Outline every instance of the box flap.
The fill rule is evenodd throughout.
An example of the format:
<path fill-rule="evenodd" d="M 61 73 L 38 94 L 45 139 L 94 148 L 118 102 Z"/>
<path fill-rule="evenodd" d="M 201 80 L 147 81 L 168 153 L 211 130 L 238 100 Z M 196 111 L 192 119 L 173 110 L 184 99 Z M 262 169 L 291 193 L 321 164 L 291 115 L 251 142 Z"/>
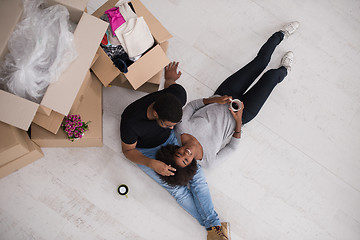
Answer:
<path fill-rule="evenodd" d="M 71 0 L 46 0 L 48 1 L 44 1 L 49 5 L 61 4 L 67 8 L 70 14 L 70 20 L 76 23 L 79 22 L 80 19 L 87 6 L 88 0 L 75 0 L 77 1 Z"/>
<path fill-rule="evenodd" d="M 150 82 L 146 82 L 138 88 L 137 91 L 143 91 L 141 92 L 151 93 L 159 90 L 159 84 L 149 83 Z M 116 79 L 111 83 L 112 86 L 116 86 L 124 88 L 128 88 L 129 89 L 134 90 L 129 81 L 121 82 L 120 80 Z"/>
<path fill-rule="evenodd" d="M 104 86 L 108 86 L 121 72 L 119 69 L 114 66 L 112 61 L 104 51 L 101 47 L 99 47 L 97 52 L 99 56 L 96 62 L 92 65 L 91 69 L 100 80 Z"/>
<path fill-rule="evenodd" d="M 100 54 L 98 53 L 96 53 L 94 57 L 90 66 L 91 68 L 93 65 L 97 60 Z"/>
<path fill-rule="evenodd" d="M 146 83 L 150 83 L 160 85 L 161 81 L 162 73 L 162 71 L 159 71 L 159 72 L 147 81 Z"/>
<path fill-rule="evenodd" d="M 91 83 L 91 74 L 89 70 L 82 85 L 80 89 L 74 102 L 70 111 L 70 114 L 72 111 L 76 111 L 81 103 L 84 99 L 84 96 L 88 90 L 89 87 Z"/>
<path fill-rule="evenodd" d="M 21 18 L 21 17 L 23 10 L 23 2 L 20 0 L 1 0 L 0 3 L 0 30 L 1 28 L 0 35 L 0 60 L 2 60 L 5 55 L 8 51 L 7 50 L 7 44 L 12 32 L 15 28 L 16 24 L 18 23 Z"/>
<path fill-rule="evenodd" d="M 119 0 L 110 0 L 106 2 L 95 11 L 92 15 L 98 18 L 99 18 L 103 15 L 106 10 L 113 8 L 118 1 Z"/>
<path fill-rule="evenodd" d="M 157 45 L 137 61 L 136 64 L 131 65 L 128 69 L 129 71 L 125 75 L 128 80 L 135 90 L 143 84 L 149 79 L 155 75 L 167 65 L 168 65 L 170 61 L 164 52 L 160 45 Z"/>
<path fill-rule="evenodd" d="M 55 3 L 58 3 L 63 5 L 67 7 L 71 7 L 77 9 L 81 11 L 84 11 L 87 6 L 88 2 L 88 0 L 75 0 L 77 1 L 71 0 L 51 0 Z"/>
<path fill-rule="evenodd" d="M 7 92 L 0 90 L 0 110 L 1 108 L 0 117 L 1 121 L 9 124 L 24 130 L 28 130 L 32 120 L 34 117 L 38 108 L 39 104 L 30 101 L 17 96 Z"/>
<path fill-rule="evenodd" d="M 160 71 L 155 75 L 147 81 L 147 83 L 151 83 L 160 85 L 162 74 L 163 70 Z M 160 43 L 160 45 L 161 47 L 166 54 L 167 52 L 167 51 L 169 43 L 170 42 L 166 41 L 162 43 Z"/>
<path fill-rule="evenodd" d="M 33 120 L 33 122 L 37 124 L 50 132 L 56 134 L 58 131 L 60 127 L 64 117 L 64 115 L 59 113 L 55 111 L 51 111 L 51 113 L 49 116 L 39 113 L 36 114 Z"/>
<path fill-rule="evenodd" d="M 42 100 L 41 104 L 64 115 L 68 114 L 88 71 L 100 42 L 103 37 L 108 25 L 107 23 L 92 16 L 84 12 L 83 15 L 74 33 L 74 40 L 77 50 L 78 56 L 71 64 L 67 70 L 65 70 L 58 80 L 54 83 L 50 84 Z"/>
<path fill-rule="evenodd" d="M 172 36 L 166 29 L 150 12 L 139 0 L 134 0 L 130 2 L 133 4 L 133 5 L 136 12 L 137 16 L 143 16 L 153 36 L 158 43 L 161 43 L 171 38 Z"/>
<path fill-rule="evenodd" d="M 52 110 L 44 106 L 40 105 L 37 111 L 39 113 L 44 114 L 48 116 L 50 115 Z"/>

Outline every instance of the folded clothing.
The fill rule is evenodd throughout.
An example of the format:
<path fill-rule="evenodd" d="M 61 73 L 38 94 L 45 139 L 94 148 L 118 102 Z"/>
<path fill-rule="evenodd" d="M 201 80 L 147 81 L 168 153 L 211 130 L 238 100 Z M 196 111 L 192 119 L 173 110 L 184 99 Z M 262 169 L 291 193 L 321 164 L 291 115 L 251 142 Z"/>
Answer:
<path fill-rule="evenodd" d="M 105 34 L 103 39 L 104 43 L 102 42 L 105 45 L 121 45 L 121 44 L 117 37 L 112 35 L 111 33 L 112 31 L 110 23 L 109 26 Z M 103 20 L 109 23 L 108 15 L 104 14 L 99 18 Z M 104 40 L 105 38 L 107 39 L 105 40 Z M 106 41 L 108 43 L 105 43 Z"/>
<path fill-rule="evenodd" d="M 132 58 L 142 54 L 148 49 L 152 47 L 154 44 L 154 40 L 148 27 L 143 17 L 139 17 L 137 18 L 133 18 L 128 21 L 128 26 L 130 26 L 130 28 L 125 29 L 124 33 L 123 31 L 123 36 L 128 55 Z"/>
<path fill-rule="evenodd" d="M 105 13 L 108 17 L 110 26 L 111 26 L 112 31 L 112 35 L 115 36 L 115 32 L 114 31 L 119 27 L 126 22 L 124 18 L 117 7 L 116 7 L 109 9 L 105 11 Z"/>
<path fill-rule="evenodd" d="M 154 40 L 148 27 L 143 17 L 137 17 L 129 5 L 129 4 L 123 1 L 119 1 L 115 6 L 118 7 L 121 14 L 125 18 L 126 22 L 115 30 L 116 35 L 124 49 L 130 57 L 136 59 L 148 49 L 152 47 L 154 43 Z"/>

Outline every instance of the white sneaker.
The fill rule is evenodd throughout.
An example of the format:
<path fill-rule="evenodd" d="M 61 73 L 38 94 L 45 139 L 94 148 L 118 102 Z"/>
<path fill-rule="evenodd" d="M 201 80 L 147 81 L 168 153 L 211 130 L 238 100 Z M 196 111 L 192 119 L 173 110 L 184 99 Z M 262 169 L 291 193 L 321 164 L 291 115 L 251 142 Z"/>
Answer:
<path fill-rule="evenodd" d="M 295 22 L 291 22 L 285 25 L 284 25 L 280 31 L 284 33 L 285 37 L 289 37 L 291 35 L 296 31 L 300 24 L 298 21 L 293 21 Z"/>
<path fill-rule="evenodd" d="M 281 60 L 281 64 L 279 65 L 284 66 L 289 72 L 291 69 L 291 68 L 293 61 L 294 57 L 294 53 L 291 51 L 288 52 L 283 56 Z"/>

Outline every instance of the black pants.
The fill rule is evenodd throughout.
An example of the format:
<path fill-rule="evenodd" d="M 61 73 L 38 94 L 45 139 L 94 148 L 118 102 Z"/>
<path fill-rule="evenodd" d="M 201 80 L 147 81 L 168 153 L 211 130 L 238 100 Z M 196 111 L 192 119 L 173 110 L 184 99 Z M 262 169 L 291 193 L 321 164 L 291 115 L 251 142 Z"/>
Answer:
<path fill-rule="evenodd" d="M 222 95 L 228 95 L 241 100 L 244 104 L 242 119 L 243 124 L 244 124 L 252 120 L 258 113 L 275 86 L 285 78 L 287 74 L 287 70 L 284 66 L 277 69 L 272 69 L 263 74 L 259 81 L 255 84 L 246 92 L 246 91 L 255 80 L 263 71 L 267 66 L 276 47 L 284 38 L 284 34 L 281 32 L 277 32 L 273 34 L 261 48 L 257 55 L 252 61 L 222 82 L 221 84 L 215 92 L 215 94 Z"/>

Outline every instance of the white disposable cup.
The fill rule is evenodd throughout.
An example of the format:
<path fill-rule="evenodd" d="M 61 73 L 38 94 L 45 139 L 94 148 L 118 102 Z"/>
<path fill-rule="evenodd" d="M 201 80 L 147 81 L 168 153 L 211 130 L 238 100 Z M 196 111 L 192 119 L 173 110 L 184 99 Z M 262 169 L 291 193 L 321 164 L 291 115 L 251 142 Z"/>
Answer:
<path fill-rule="evenodd" d="M 242 105 L 240 100 L 238 99 L 234 99 L 232 100 L 231 100 L 230 104 L 230 108 L 235 112 L 239 111 L 240 110 L 241 110 Z"/>

